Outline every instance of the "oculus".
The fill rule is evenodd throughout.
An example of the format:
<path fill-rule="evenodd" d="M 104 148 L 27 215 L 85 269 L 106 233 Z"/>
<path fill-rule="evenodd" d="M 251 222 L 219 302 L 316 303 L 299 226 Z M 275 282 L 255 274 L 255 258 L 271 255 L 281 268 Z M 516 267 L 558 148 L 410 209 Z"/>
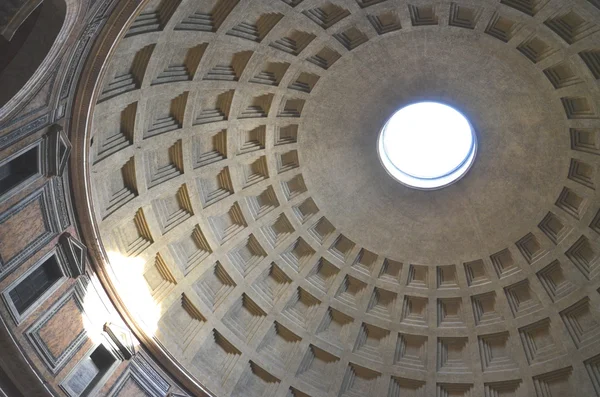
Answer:
<path fill-rule="evenodd" d="M 387 121 L 380 132 L 377 145 L 378 154 L 381 162 L 388 173 L 399 182 L 409 187 L 425 190 L 439 189 L 454 183 L 466 174 L 475 159 L 477 148 L 477 141 L 474 129 L 464 115 L 450 106 L 436 102 L 418 102 L 404 107 L 395 112 Z"/>

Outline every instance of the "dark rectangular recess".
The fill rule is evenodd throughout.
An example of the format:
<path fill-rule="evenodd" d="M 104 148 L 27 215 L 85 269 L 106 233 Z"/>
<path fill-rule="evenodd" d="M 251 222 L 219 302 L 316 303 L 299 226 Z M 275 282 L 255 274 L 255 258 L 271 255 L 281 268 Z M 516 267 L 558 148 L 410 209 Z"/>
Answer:
<path fill-rule="evenodd" d="M 63 276 L 60 266 L 55 255 L 52 255 L 20 282 L 9 292 L 9 296 L 18 313 L 21 315 Z"/>
<path fill-rule="evenodd" d="M 39 146 L 30 149 L 0 166 L 0 196 L 5 194 L 17 186 L 40 172 L 38 159 L 39 157 Z"/>
<path fill-rule="evenodd" d="M 68 381 L 67 385 L 72 395 L 79 396 L 87 396 L 98 384 L 102 378 L 116 361 L 115 358 L 101 343 L 91 354 L 83 359 L 77 366 L 75 371 Z"/>

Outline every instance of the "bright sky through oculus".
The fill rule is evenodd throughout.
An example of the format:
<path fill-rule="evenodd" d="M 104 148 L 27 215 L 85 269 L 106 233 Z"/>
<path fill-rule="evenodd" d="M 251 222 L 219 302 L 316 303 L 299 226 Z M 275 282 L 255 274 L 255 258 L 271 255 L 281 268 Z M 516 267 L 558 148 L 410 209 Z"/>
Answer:
<path fill-rule="evenodd" d="M 383 128 L 380 135 L 378 145 L 379 154 L 382 162 L 388 172 L 403 184 L 422 189 L 434 189 L 448 185 L 461 177 L 469 168 L 474 159 L 476 150 L 476 139 L 470 123 L 461 113 L 449 106 L 434 102 L 420 102 L 405 107 L 394 113 Z"/>

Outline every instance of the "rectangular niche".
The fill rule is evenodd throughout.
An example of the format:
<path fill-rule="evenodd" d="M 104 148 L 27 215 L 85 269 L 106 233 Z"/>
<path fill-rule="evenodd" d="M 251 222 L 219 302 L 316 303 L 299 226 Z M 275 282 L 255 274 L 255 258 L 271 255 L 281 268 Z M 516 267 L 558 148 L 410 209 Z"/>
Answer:
<path fill-rule="evenodd" d="M 292 281 L 287 275 L 278 265 L 273 262 L 269 267 L 259 275 L 251 288 L 254 292 L 266 302 L 268 308 L 271 309 L 277 300 L 284 294 L 285 290 Z"/>
<path fill-rule="evenodd" d="M 397 284 L 399 285 L 403 266 L 403 263 L 397 261 L 391 260 L 386 258 L 381 269 L 380 270 L 378 278 L 385 281 Z"/>
<path fill-rule="evenodd" d="M 304 381 L 313 387 L 320 390 L 324 394 L 328 392 L 332 385 L 331 380 L 336 372 L 340 358 L 311 344 L 305 354 L 296 373 L 296 377 Z"/>
<path fill-rule="evenodd" d="M 591 35 L 596 33 L 600 28 L 595 24 L 586 20 L 587 16 L 585 18 L 574 10 L 570 10 L 570 11 L 556 15 L 545 21 L 544 24 L 570 45 Z M 584 17 L 586 13 L 583 13 Z"/>
<path fill-rule="evenodd" d="M 579 52 L 579 55 L 583 62 L 584 62 L 595 79 L 600 79 L 600 50 L 592 49 L 593 50 Z M 597 3 L 599 9 L 600 7 L 600 3 Z M 591 1 L 598 1 L 596 0 L 588 0 Z"/>
<path fill-rule="evenodd" d="M 141 34 L 152 32 L 162 31 L 179 5 L 180 1 L 178 0 L 164 0 L 160 1 L 156 1 L 148 2 L 142 11 L 133 22 L 126 33 L 125 37 L 129 37 Z"/>
<path fill-rule="evenodd" d="M 508 249 L 504 249 L 490 256 L 491 261 L 495 271 L 497 275 L 500 279 L 507 277 L 516 273 L 520 271 L 519 266 L 515 262 L 511 253 Z"/>
<path fill-rule="evenodd" d="M 326 70 L 334 64 L 341 56 L 338 52 L 328 47 L 324 47 L 318 52 L 314 55 L 307 58 L 307 61 L 312 63 Z"/>
<path fill-rule="evenodd" d="M 300 204 L 296 206 L 292 207 L 292 210 L 295 214 L 300 222 L 304 223 L 308 220 L 313 216 L 319 212 L 319 210 L 316 204 L 312 198 L 308 198 Z"/>
<path fill-rule="evenodd" d="M 289 246 L 281 255 L 281 259 L 291 268 L 296 272 L 299 273 L 304 267 L 315 253 L 316 252 L 305 240 L 300 237 Z"/>
<path fill-rule="evenodd" d="M 238 202 L 235 202 L 226 213 L 216 216 L 207 217 L 214 234 L 221 245 L 243 230 L 248 225 L 245 219 L 240 206 Z"/>
<path fill-rule="evenodd" d="M 375 15 L 371 15 L 367 16 L 368 20 L 370 21 L 377 33 L 380 35 L 388 33 L 402 29 L 401 23 L 399 17 L 397 13 L 393 11 L 388 11 Z"/>
<path fill-rule="evenodd" d="M 216 1 L 206 1 L 199 4 L 203 4 L 197 8 L 195 12 L 182 20 L 173 30 L 208 32 L 216 32 L 227 17 L 239 2 L 239 0 L 218 0 Z"/>
<path fill-rule="evenodd" d="M 119 362 L 109 351 L 104 345 L 100 344 L 81 360 L 61 384 L 60 387 L 68 396 L 73 397 L 86 396 L 93 395 L 101 386 L 119 363 Z"/>
<path fill-rule="evenodd" d="M 276 247 L 290 235 L 295 231 L 291 223 L 285 214 L 281 213 L 277 219 L 271 224 L 263 227 L 261 229 L 266 239 L 268 240 L 272 247 Z"/>
<path fill-rule="evenodd" d="M 514 37 L 516 32 L 520 29 L 521 26 L 522 25 L 508 18 L 503 16 L 496 12 L 492 17 L 489 22 L 484 32 L 506 43 L 510 41 Z"/>
<path fill-rule="evenodd" d="M 138 195 L 136 169 L 134 157 L 131 157 L 117 169 L 113 168 L 109 174 L 109 184 L 103 189 L 98 189 L 97 194 L 102 198 L 98 201 L 102 201 L 101 213 L 102 219 L 106 219 L 110 215 L 133 199 Z"/>
<path fill-rule="evenodd" d="M 328 251 L 336 258 L 342 262 L 346 261 L 354 248 L 355 243 L 346 237 L 344 235 L 340 234 L 331 246 Z"/>
<path fill-rule="evenodd" d="M 491 281 L 487 271 L 486 266 L 482 259 L 471 261 L 471 262 L 464 263 L 464 268 L 466 276 L 467 282 L 470 287 L 489 283 Z"/>
<path fill-rule="evenodd" d="M 312 269 L 307 275 L 306 280 L 308 282 L 320 291 L 321 293 L 326 294 L 329 289 L 333 284 L 339 271 L 339 269 L 324 258 L 320 258 L 316 265 Z"/>
<path fill-rule="evenodd" d="M 240 244 L 231 250 L 227 255 L 234 268 L 245 278 L 258 264 L 261 260 L 267 256 L 266 252 L 262 247 L 259 242 L 253 234 L 251 234 Z"/>
<path fill-rule="evenodd" d="M 241 377 L 231 395 L 235 396 L 254 397 L 274 397 L 277 390 L 279 388 L 280 380 L 262 368 L 252 361 L 249 361 Z"/>
<path fill-rule="evenodd" d="M 200 371 L 223 384 L 227 381 L 239 359 L 242 353 L 228 340 L 215 329 L 213 329 L 211 334 L 204 342 L 192 359 L 192 365 Z"/>
<path fill-rule="evenodd" d="M 182 128 L 188 96 L 187 91 L 171 99 L 160 97 L 151 99 L 148 104 L 147 112 L 155 117 L 149 120 L 142 138 L 146 139 L 155 136 L 178 129 Z"/>
<path fill-rule="evenodd" d="M 321 301 L 300 287 L 298 287 L 295 294 L 290 299 L 281 312 L 281 316 L 292 323 L 305 329 L 309 329 L 312 320 L 318 311 Z"/>
<path fill-rule="evenodd" d="M 573 368 L 569 366 L 565 368 L 560 369 L 546 373 L 541 374 L 533 377 L 533 381 L 537 397 L 567 396 L 581 394 L 574 391 L 578 390 L 572 375 Z"/>
<path fill-rule="evenodd" d="M 295 56 L 299 55 L 316 37 L 314 34 L 296 30 L 293 30 L 285 36 L 279 39 L 272 42 L 270 46 L 279 50 Z"/>
<path fill-rule="evenodd" d="M 0 199 L 7 197 L 9 193 L 14 192 L 18 187 L 22 186 L 40 176 L 42 172 L 42 166 L 40 158 L 40 142 L 34 146 L 26 148 L 3 162 L 0 166 Z"/>
<path fill-rule="evenodd" d="M 66 278 L 62 268 L 56 251 L 53 252 L 47 255 L 23 275 L 13 282 L 3 293 L 3 297 L 16 322 L 19 323 L 37 307 L 62 284 L 61 282 Z"/>
<path fill-rule="evenodd" d="M 344 396 L 354 396 L 359 395 L 364 396 L 371 395 L 371 393 L 377 386 L 382 374 L 365 367 L 360 366 L 352 363 L 349 363 L 344 376 L 340 393 Z"/>
<path fill-rule="evenodd" d="M 300 344 L 303 339 L 276 321 L 269 327 L 269 329 L 264 338 L 258 346 L 257 351 L 264 355 L 277 364 L 278 367 L 285 368 L 300 352 Z"/>
<path fill-rule="evenodd" d="M 198 190 L 201 204 L 205 208 L 220 201 L 233 194 L 234 190 L 229 167 L 226 166 L 217 172 L 207 173 L 203 173 L 201 177 L 197 179 Z"/>
<path fill-rule="evenodd" d="M 289 63 L 285 62 L 267 62 L 261 67 L 260 71 L 254 77 L 249 80 L 252 83 L 268 85 L 274 86 L 278 86 L 290 65 Z"/>
<path fill-rule="evenodd" d="M 249 209 L 255 220 L 260 218 L 279 206 L 279 202 L 277 198 L 276 194 L 272 186 L 269 186 L 260 193 L 256 195 L 247 196 L 246 199 Z"/>
<path fill-rule="evenodd" d="M 316 334 L 319 338 L 324 340 L 339 348 L 342 348 L 350 333 L 354 319 L 351 317 L 339 311 L 329 307 L 316 330 Z"/>
<path fill-rule="evenodd" d="M 437 366 L 438 372 L 455 374 L 462 373 L 471 373 L 470 360 L 468 344 L 468 338 L 456 337 L 445 337 L 441 338 L 438 338 L 437 347 Z"/>
<path fill-rule="evenodd" d="M 346 275 L 343 282 L 339 286 L 334 298 L 339 301 L 344 303 L 356 309 L 359 302 L 360 303 L 362 297 L 368 284 L 360 280 L 349 275 Z"/>
<path fill-rule="evenodd" d="M 350 27 L 342 32 L 334 34 L 333 37 L 337 39 L 348 51 L 351 51 L 359 46 L 364 43 L 368 41 L 367 35 L 356 27 Z"/>
<path fill-rule="evenodd" d="M 282 182 L 282 189 L 284 193 L 287 200 L 289 201 L 300 195 L 304 193 L 308 190 L 306 186 L 302 175 L 299 174 L 286 181 Z"/>
<path fill-rule="evenodd" d="M 274 145 L 276 146 L 288 144 L 295 143 L 297 142 L 298 130 L 298 124 L 291 124 L 291 125 L 276 127 L 275 136 L 275 141 Z"/>
<path fill-rule="evenodd" d="M 408 369 L 414 369 L 422 371 L 425 371 L 427 367 L 427 347 L 428 337 L 423 335 L 400 334 L 398 334 L 396 344 L 393 361 L 394 365 Z"/>
<path fill-rule="evenodd" d="M 408 273 L 407 286 L 418 288 L 428 288 L 428 267 L 419 265 L 410 265 Z"/>
<path fill-rule="evenodd" d="M 95 164 L 133 144 L 134 135 L 134 131 L 136 124 L 136 117 L 138 106 L 138 102 L 134 102 L 102 118 L 102 122 L 98 124 L 94 135 L 96 143 L 91 144 L 92 151 L 95 151 L 94 164 Z"/>
<path fill-rule="evenodd" d="M 189 193 L 186 185 L 184 184 L 173 194 L 171 194 L 160 197 L 152 201 L 152 206 L 162 231 L 163 235 L 188 219 L 193 215 L 193 211 Z"/>
<path fill-rule="evenodd" d="M 169 245 L 172 254 L 181 271 L 186 275 L 208 257 L 213 252 L 203 232 L 197 224 L 190 233 L 175 241 Z"/>
<path fill-rule="evenodd" d="M 588 128 L 570 128 L 571 145 L 571 149 L 577 151 L 590 153 L 596 155 L 600 155 L 600 138 L 597 130 Z M 599 68 L 600 71 L 600 65 Z"/>
<path fill-rule="evenodd" d="M 248 342 L 252 339 L 265 319 L 267 314 L 264 310 L 247 295 L 244 292 L 241 297 L 237 299 L 222 319 L 223 324 L 229 328 L 233 334 L 243 341 Z"/>

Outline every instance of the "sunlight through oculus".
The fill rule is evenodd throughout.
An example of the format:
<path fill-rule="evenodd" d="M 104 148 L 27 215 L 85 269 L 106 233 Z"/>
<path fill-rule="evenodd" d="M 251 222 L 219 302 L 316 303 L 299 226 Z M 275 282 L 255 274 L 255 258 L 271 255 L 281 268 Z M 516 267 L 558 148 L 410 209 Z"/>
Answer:
<path fill-rule="evenodd" d="M 402 108 L 393 114 L 381 130 L 378 141 L 378 154 L 384 167 L 390 175 L 403 184 L 418 189 L 438 189 L 457 181 L 468 171 L 474 160 L 477 149 L 476 136 L 470 123 L 460 112 L 445 104 L 433 102 L 420 102 Z"/>

